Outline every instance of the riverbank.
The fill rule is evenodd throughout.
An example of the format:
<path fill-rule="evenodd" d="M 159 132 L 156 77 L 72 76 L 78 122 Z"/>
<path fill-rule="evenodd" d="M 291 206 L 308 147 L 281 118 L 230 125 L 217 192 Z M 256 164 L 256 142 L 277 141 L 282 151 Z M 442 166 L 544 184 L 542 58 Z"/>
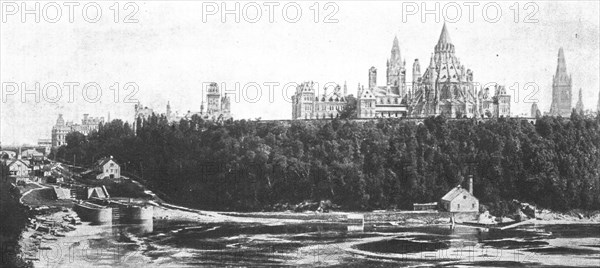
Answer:
<path fill-rule="evenodd" d="M 358 213 L 342 212 L 320 213 L 275 212 L 233 213 L 197 210 L 166 204 L 154 206 L 154 220 L 148 225 L 92 225 L 85 223 L 76 226 L 75 230 L 65 233 L 63 237 L 44 236 L 40 239 L 39 232 L 29 228 L 23 233 L 21 244 L 24 258 L 34 262 L 35 267 L 83 267 L 92 265 L 97 266 L 128 266 L 133 262 L 142 266 L 165 266 L 172 262 L 177 263 L 192 261 L 202 252 L 206 253 L 206 247 L 216 247 L 214 243 L 226 245 L 218 251 L 234 259 L 237 254 L 259 254 L 261 261 L 275 256 L 283 263 L 292 258 L 295 263 L 311 265 L 334 265 L 339 262 L 330 260 L 315 264 L 313 256 L 333 249 L 323 249 L 329 244 L 328 239 L 336 240 L 337 235 L 348 241 L 335 244 L 336 256 L 344 259 L 359 253 L 354 246 L 363 243 L 385 240 L 404 232 L 402 228 L 416 228 L 429 226 L 439 228 L 450 225 L 446 222 L 432 222 L 412 221 L 357 225 L 358 222 L 348 222 L 348 215 L 362 215 Z M 594 213 L 588 218 L 581 219 L 577 216 L 544 211 L 531 225 L 580 225 L 600 222 L 600 216 Z M 48 221 L 63 221 L 64 216 L 72 214 L 72 210 L 68 209 L 43 216 Z M 215 237 L 203 242 L 188 240 L 201 231 L 209 235 L 213 232 Z M 366 258 L 374 258 L 382 254 L 361 251 L 360 255 Z M 289 242 L 280 236 L 290 233 L 294 237 Z M 322 232 L 334 227 L 333 233 L 323 236 Z M 272 246 L 270 250 L 276 252 L 265 252 L 264 245 Z M 280 235 L 270 229 L 275 230 L 288 230 Z M 367 238 L 377 233 L 379 238 Z M 267 235 L 256 235 L 255 232 L 263 232 Z M 231 253 L 232 247 L 240 247 Z"/>

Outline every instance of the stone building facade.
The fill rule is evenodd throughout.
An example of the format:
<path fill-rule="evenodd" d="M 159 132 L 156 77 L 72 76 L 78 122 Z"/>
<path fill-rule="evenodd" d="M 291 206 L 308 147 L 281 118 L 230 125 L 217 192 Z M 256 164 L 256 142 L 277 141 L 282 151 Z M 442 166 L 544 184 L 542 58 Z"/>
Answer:
<path fill-rule="evenodd" d="M 83 114 L 82 124 L 76 124 L 71 121 L 65 122 L 62 114 L 59 114 L 56 123 L 52 129 L 51 139 L 52 147 L 58 147 L 66 144 L 66 140 L 65 142 L 66 135 L 72 132 L 79 132 L 85 135 L 87 135 L 93 131 L 98 130 L 100 123 L 104 123 L 104 117 L 89 117 L 89 114 Z"/>
<path fill-rule="evenodd" d="M 292 97 L 292 119 L 325 119 L 338 117 L 340 112 L 342 111 L 347 103 L 346 97 L 347 91 L 347 87 L 345 84 L 343 92 L 339 85 L 335 85 L 333 91 L 328 93 L 327 87 L 324 87 L 321 95 L 316 89 L 317 85 L 315 82 L 303 82 L 297 86 L 295 94 Z"/>

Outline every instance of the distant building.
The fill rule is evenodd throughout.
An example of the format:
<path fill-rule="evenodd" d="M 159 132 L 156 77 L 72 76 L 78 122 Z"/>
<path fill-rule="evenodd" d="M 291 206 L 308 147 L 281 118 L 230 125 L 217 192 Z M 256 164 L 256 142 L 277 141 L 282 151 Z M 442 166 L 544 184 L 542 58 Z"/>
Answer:
<path fill-rule="evenodd" d="M 455 53 L 455 49 L 445 24 L 431 57 L 429 65 L 421 76 L 421 66 L 419 60 L 415 59 L 412 69 L 412 89 L 407 87 L 405 62 L 401 56 L 398 38 L 394 38 L 390 57 L 386 64 L 386 84 L 382 86 L 377 86 L 377 68 L 371 67 L 368 71 L 368 84 L 365 88 L 359 84 L 357 95 L 357 118 L 397 118 L 406 117 L 419 118 L 442 115 L 450 118 L 465 117 L 511 117 L 511 97 L 507 92 L 504 86 L 497 85 L 479 90 L 473 79 L 473 72 L 462 65 Z M 297 89 L 292 101 L 292 119 L 315 119 L 335 117 L 345 104 L 342 100 L 347 99 L 345 86 L 343 94 L 337 94 L 332 98 L 326 97 L 324 102 L 317 94 L 311 83 L 302 83 Z M 316 110 L 323 106 L 325 110 Z"/>
<path fill-rule="evenodd" d="M 325 119 L 338 117 L 340 112 L 342 111 L 347 103 L 345 92 L 342 91 L 339 85 L 336 85 L 333 91 L 329 95 L 325 87 L 322 95 L 318 95 L 314 88 L 316 84 L 313 82 L 304 82 L 296 87 L 296 92 L 292 98 L 292 119 Z M 347 89 L 345 85 L 343 89 Z"/>
<path fill-rule="evenodd" d="M 583 114 L 584 112 L 584 106 L 582 100 L 582 89 L 580 88 L 578 96 L 578 102 L 576 103 L 575 110 L 578 112 L 576 113 Z"/>
<path fill-rule="evenodd" d="M 43 147 L 45 151 L 44 152 L 46 155 L 50 153 L 52 146 L 52 139 L 38 139 L 38 146 Z"/>
<path fill-rule="evenodd" d="M 562 46 L 559 50 L 557 67 L 555 75 L 553 76 L 552 93 L 552 101 L 549 114 L 555 116 L 559 116 L 567 117 L 571 115 L 572 99 L 572 82 L 571 75 L 567 74 L 566 63 L 563 49 Z"/>
<path fill-rule="evenodd" d="M 30 168 L 27 162 L 20 159 L 10 159 L 12 160 L 8 160 L 4 161 L 4 165 L 8 167 L 9 172 L 9 176 L 16 177 L 28 177 L 30 173 Z"/>
<path fill-rule="evenodd" d="M 226 94 L 222 95 L 217 83 L 211 82 L 208 86 L 206 95 L 207 105 L 202 100 L 199 111 L 187 111 L 187 113 L 183 113 L 173 112 L 171 108 L 170 102 L 167 102 L 166 111 L 163 115 L 165 116 L 169 123 L 177 123 L 182 120 L 190 120 L 195 115 L 205 120 L 215 120 L 213 121 L 232 119 L 231 110 L 231 100 Z M 134 132 L 136 128 L 135 122 L 139 119 L 146 120 L 155 114 L 154 110 L 138 103 L 134 108 Z M 156 114 L 157 116 L 162 114 Z"/>
<path fill-rule="evenodd" d="M 477 91 L 473 71 L 466 68 L 455 54 L 455 48 L 451 40 L 445 24 L 432 54 L 429 65 L 421 78 L 420 76 L 420 67 L 417 60 L 413 69 L 413 92 L 411 97 L 409 94 L 410 116 L 415 117 L 424 117 L 442 115 L 452 118 L 461 116 L 474 117 L 486 116 L 491 117 L 510 116 L 510 97 L 503 86 L 496 86 L 493 93 L 488 88 Z"/>
<path fill-rule="evenodd" d="M 359 86 L 359 91 L 357 95 L 357 118 L 372 118 L 376 117 L 376 104 L 377 100 L 373 93 L 368 89 Z"/>
<path fill-rule="evenodd" d="M 44 154 L 33 149 L 29 149 L 24 151 L 21 153 L 21 158 L 33 161 L 39 161 L 43 160 L 44 156 Z"/>
<path fill-rule="evenodd" d="M 454 212 L 479 212 L 479 201 L 473 194 L 472 177 L 469 180 L 469 190 L 463 188 L 459 185 L 452 189 L 445 195 L 441 199 L 440 203 L 442 207 L 445 211 Z"/>
<path fill-rule="evenodd" d="M 107 178 L 114 179 L 118 179 L 121 177 L 120 174 L 120 167 L 114 160 L 112 156 L 110 157 L 106 157 L 99 160 L 96 163 L 94 175 L 95 175 L 96 179 L 102 179 Z"/>
<path fill-rule="evenodd" d="M 58 118 L 55 124 L 52 129 L 52 147 L 58 147 L 66 144 L 66 135 L 72 132 L 79 132 L 83 134 L 83 135 L 87 135 L 93 131 L 98 130 L 100 123 L 104 122 L 104 117 L 89 117 L 89 114 L 83 114 L 82 124 L 75 124 L 71 121 L 65 122 L 62 114 L 59 114 Z"/>
<path fill-rule="evenodd" d="M 535 118 L 537 118 L 541 116 L 541 113 L 538 107 L 537 103 L 533 103 L 531 108 L 530 117 Z"/>

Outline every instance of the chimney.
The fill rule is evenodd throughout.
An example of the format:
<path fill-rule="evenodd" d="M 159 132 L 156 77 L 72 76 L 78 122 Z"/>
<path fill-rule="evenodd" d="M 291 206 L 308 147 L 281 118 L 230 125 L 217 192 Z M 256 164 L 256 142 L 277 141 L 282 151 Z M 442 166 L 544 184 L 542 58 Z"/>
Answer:
<path fill-rule="evenodd" d="M 468 178 L 468 182 L 469 194 L 470 192 L 473 196 L 473 175 L 469 175 Z"/>

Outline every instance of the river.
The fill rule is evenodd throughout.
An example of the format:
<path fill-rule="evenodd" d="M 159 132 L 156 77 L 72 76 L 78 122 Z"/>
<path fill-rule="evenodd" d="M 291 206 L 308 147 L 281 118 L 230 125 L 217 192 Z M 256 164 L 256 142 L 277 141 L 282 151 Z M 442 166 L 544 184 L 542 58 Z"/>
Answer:
<path fill-rule="evenodd" d="M 351 226 L 339 224 L 311 223 L 292 223 L 267 225 L 256 223 L 199 223 L 190 221 L 154 220 L 154 222 L 140 225 L 86 226 L 77 234 L 69 234 L 74 243 L 66 243 L 66 247 L 85 254 L 74 254 L 67 259 L 54 257 L 51 261 L 42 255 L 35 267 L 81 267 L 85 266 L 126 267 L 159 267 L 204 266 L 278 266 L 377 267 L 437 266 L 442 267 L 598 267 L 600 263 L 600 224 L 530 225 L 508 230 L 498 231 L 467 227 L 451 227 L 447 225 L 395 226 Z M 54 256 L 55 252 L 50 250 L 43 254 Z"/>

